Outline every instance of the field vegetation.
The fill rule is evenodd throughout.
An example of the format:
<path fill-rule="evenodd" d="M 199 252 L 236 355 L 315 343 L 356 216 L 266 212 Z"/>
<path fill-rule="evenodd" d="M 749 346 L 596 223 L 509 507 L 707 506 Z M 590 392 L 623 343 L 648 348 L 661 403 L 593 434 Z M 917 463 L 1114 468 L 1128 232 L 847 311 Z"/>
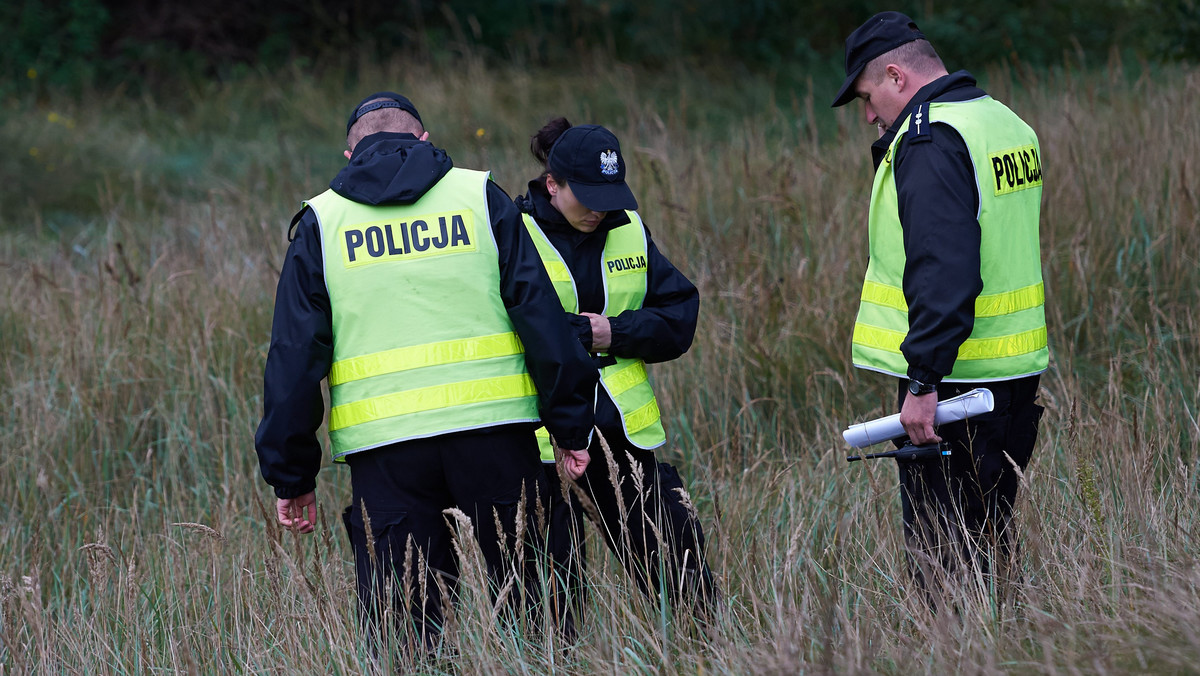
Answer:
<path fill-rule="evenodd" d="M 1047 410 L 1019 509 L 1023 576 L 1012 599 L 983 590 L 957 598 L 958 612 L 930 616 L 906 579 L 894 464 L 846 464 L 845 425 L 892 412 L 893 382 L 849 365 L 849 336 L 865 264 L 870 128 L 857 108 L 829 110 L 836 74 L 817 72 L 802 85 L 785 87 L 769 75 L 674 66 L 651 69 L 599 60 L 551 68 L 510 68 L 467 56 L 447 66 L 400 60 L 356 66 L 354 79 L 295 66 L 174 82 L 157 93 L 31 86 L 0 101 L 0 173 L 0 551 L 0 673 L 387 673 L 390 668 L 437 673 L 1183 673 L 1200 664 L 1200 471 L 1200 70 L 1123 60 L 1115 54 L 1105 66 L 980 69 L 983 86 L 1029 121 L 1041 137 L 1045 177 L 1042 239 L 1052 360 L 1040 393 Z M 380 665 L 361 640 L 354 620 L 351 554 L 337 515 L 350 497 L 344 468 L 323 469 L 317 489 L 323 520 L 314 538 L 279 531 L 269 516 L 274 498 L 259 476 L 253 449 L 275 286 L 291 216 L 302 199 L 320 192 L 343 162 L 341 132 L 349 106 L 376 89 L 400 90 L 417 102 L 432 137 L 462 167 L 487 168 L 514 197 L 539 170 L 527 152 L 528 136 L 554 114 L 609 126 L 622 138 L 644 217 L 661 248 L 702 289 L 701 329 L 688 356 L 653 368 L 670 439 L 661 455 L 681 469 L 703 521 L 724 595 L 724 614 L 706 627 L 642 598 L 591 532 L 595 593 L 579 643 L 567 649 L 552 633 L 497 625 L 477 574 L 470 574 L 443 653 L 419 663 Z"/>

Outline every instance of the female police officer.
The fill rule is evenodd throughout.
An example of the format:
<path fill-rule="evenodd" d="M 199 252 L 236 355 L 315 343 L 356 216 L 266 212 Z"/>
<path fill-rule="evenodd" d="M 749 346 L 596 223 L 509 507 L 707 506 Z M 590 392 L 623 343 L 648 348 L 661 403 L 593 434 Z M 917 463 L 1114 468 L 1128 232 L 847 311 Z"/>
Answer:
<path fill-rule="evenodd" d="M 678 358 L 691 346 L 697 322 L 699 295 L 694 285 L 658 251 L 636 210 L 637 202 L 625 181 L 626 167 L 617 139 L 609 130 L 597 125 L 572 126 L 565 118 L 556 118 L 531 137 L 531 152 L 546 169 L 516 201 L 580 342 L 593 355 L 602 379 L 596 399 L 596 424 L 612 452 L 606 454 L 595 436 L 590 450 L 593 461 L 577 485 L 596 509 L 588 510 L 609 546 L 641 589 L 653 598 L 664 591 L 672 601 L 698 602 L 704 611 L 714 596 L 714 583 L 704 555 L 704 537 L 675 467 L 657 461 L 652 451 L 667 441 L 655 398 L 646 374 L 645 364 Z M 578 603 L 583 593 L 582 515 L 578 498 L 566 502 L 555 472 L 548 464 L 555 512 L 550 536 L 556 562 Z M 553 451 L 543 430 L 543 462 L 553 462 Z"/>

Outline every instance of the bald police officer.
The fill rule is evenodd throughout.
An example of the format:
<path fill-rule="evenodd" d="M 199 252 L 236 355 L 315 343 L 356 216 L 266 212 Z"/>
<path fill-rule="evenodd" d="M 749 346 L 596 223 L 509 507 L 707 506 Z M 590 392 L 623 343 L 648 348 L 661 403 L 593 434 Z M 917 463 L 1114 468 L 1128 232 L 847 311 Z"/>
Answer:
<path fill-rule="evenodd" d="M 428 648 L 434 646 L 444 618 L 439 584 L 453 590 L 458 571 L 443 510 L 458 508 L 470 518 L 494 584 L 509 570 L 525 570 L 526 591 L 536 591 L 531 557 L 515 562 L 517 532 L 525 530 L 527 555 L 541 548 L 535 516 L 548 499 L 534 429 L 540 418 L 567 450 L 560 461 L 567 476 L 578 477 L 587 465 L 597 374 L 569 325 L 517 209 L 487 173 L 456 168 L 446 152 L 429 143 L 416 107 L 402 95 L 379 91 L 356 106 L 347 123 L 348 165 L 332 180 L 329 190 L 307 201 L 291 223 L 294 233 L 280 276 L 264 390 L 264 414 L 255 440 L 262 473 L 277 495 L 277 518 L 284 526 L 311 533 L 315 523 L 315 487 L 322 454 L 316 433 L 325 415 L 320 382 L 328 377 L 331 403 L 329 430 L 333 460 L 350 466 L 354 502 L 342 515 L 355 552 L 358 593 L 366 626 L 376 632 L 386 603 L 395 604 L 398 618 L 410 617 L 414 636 Z M 406 583 L 411 605 L 402 607 Z"/>

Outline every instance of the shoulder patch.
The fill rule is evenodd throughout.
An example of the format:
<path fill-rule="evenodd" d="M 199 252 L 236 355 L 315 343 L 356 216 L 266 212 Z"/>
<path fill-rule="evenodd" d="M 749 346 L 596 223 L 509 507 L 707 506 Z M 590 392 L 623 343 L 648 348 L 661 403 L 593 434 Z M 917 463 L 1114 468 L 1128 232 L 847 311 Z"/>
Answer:
<path fill-rule="evenodd" d="M 920 142 L 927 142 L 932 140 L 930 133 L 929 102 L 923 102 L 916 107 L 910 115 L 908 129 L 906 133 L 907 141 L 911 143 Z"/>

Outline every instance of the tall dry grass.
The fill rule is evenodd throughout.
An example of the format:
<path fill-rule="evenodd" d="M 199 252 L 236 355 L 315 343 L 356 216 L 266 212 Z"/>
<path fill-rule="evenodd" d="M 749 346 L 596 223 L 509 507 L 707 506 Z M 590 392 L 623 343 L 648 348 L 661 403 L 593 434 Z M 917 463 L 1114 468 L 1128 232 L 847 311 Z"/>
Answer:
<path fill-rule="evenodd" d="M 1154 68 L 1114 61 L 1100 71 L 986 72 L 986 85 L 1040 131 L 1046 172 L 1043 245 L 1053 360 L 1041 393 L 1048 410 L 1019 511 L 1023 573 L 1016 608 L 987 593 L 963 594 L 958 613 L 929 617 L 905 578 L 894 467 L 885 463 L 847 468 L 839 432 L 847 423 L 891 412 L 892 383 L 849 366 L 848 336 L 864 267 L 870 132 L 854 110 L 827 111 L 828 88 L 779 94 L 765 78 L 672 70 L 657 75 L 622 67 L 529 72 L 465 61 L 451 69 L 396 63 L 365 67 L 361 85 L 295 71 L 185 86 L 171 98 L 130 100 L 115 94 L 7 102 L 0 135 L 14 151 L 0 161 L 10 185 L 0 192 L 0 355 L 0 520 L 0 673 L 352 673 L 414 668 L 433 673 L 969 673 L 1186 672 L 1200 659 L 1196 445 L 1200 439 L 1200 187 L 1200 74 L 1193 67 Z M 704 300 L 697 343 L 685 358 L 653 369 L 671 440 L 661 455 L 680 466 L 705 525 L 725 596 L 725 615 L 706 629 L 642 598 L 591 533 L 594 594 L 581 640 L 569 651 L 550 633 L 497 624 L 476 575 L 452 620 L 446 653 L 415 665 L 377 663 L 355 627 L 349 550 L 335 514 L 348 502 L 348 478 L 336 467 L 320 475 L 321 524 L 316 537 L 300 538 L 273 527 L 252 449 L 275 282 L 289 218 L 299 200 L 321 191 L 341 162 L 339 132 L 347 107 L 375 88 L 397 88 L 415 99 L 436 140 L 463 166 L 488 167 L 514 196 L 538 170 L 525 150 L 529 134 L 553 114 L 608 125 L 623 139 L 644 216 L 661 248 L 700 285 Z"/>

